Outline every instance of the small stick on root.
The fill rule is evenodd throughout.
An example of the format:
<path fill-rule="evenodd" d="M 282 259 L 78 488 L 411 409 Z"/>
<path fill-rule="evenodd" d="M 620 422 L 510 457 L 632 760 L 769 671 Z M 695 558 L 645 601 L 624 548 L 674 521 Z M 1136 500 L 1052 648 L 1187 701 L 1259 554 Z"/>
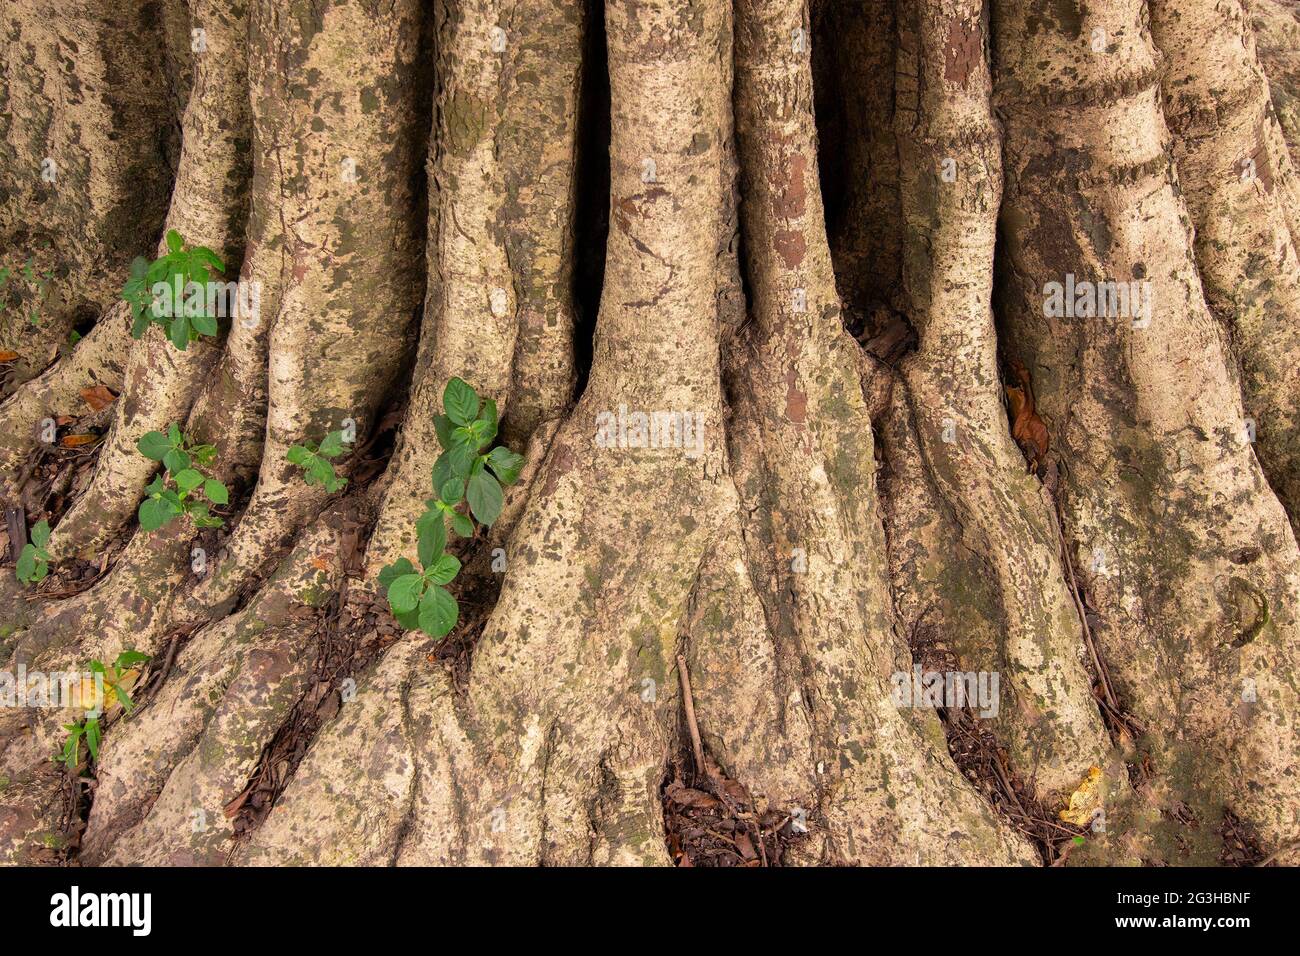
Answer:
<path fill-rule="evenodd" d="M 691 739 L 696 767 L 698 773 L 711 779 L 712 775 L 704 760 L 702 744 L 695 712 L 689 674 L 685 657 L 679 654 L 677 660 L 680 681 L 683 695 L 686 718 Z"/>

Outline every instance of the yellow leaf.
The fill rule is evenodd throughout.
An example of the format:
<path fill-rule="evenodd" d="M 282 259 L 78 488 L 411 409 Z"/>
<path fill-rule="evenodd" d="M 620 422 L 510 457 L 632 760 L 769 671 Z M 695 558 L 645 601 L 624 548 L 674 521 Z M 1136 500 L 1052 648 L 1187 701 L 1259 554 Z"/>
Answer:
<path fill-rule="evenodd" d="M 1087 776 L 1070 797 L 1068 808 L 1060 811 L 1059 815 L 1061 820 L 1079 826 L 1086 826 L 1091 822 L 1102 802 L 1102 770 L 1094 766 L 1088 772 Z"/>
<path fill-rule="evenodd" d="M 97 699 L 95 681 L 91 678 L 83 678 L 81 683 L 80 698 L 87 710 L 92 709 Z M 103 685 L 103 699 L 100 709 L 103 713 L 108 713 L 120 705 L 114 686 L 108 683 L 107 678 Z M 133 668 L 123 672 L 122 678 L 118 682 L 129 695 L 140 675 L 139 669 Z"/>

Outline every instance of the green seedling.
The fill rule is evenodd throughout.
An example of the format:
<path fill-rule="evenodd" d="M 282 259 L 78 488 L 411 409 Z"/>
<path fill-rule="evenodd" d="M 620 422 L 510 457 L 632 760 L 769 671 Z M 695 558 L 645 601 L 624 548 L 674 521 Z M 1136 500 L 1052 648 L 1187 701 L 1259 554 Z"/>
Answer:
<path fill-rule="evenodd" d="M 44 579 L 48 573 L 48 567 L 51 557 L 46 548 L 51 533 L 48 521 L 42 520 L 32 527 L 30 534 L 31 541 L 24 545 L 17 559 L 16 572 L 18 580 L 25 584 L 34 584 Z"/>
<path fill-rule="evenodd" d="M 457 377 L 446 385 L 443 397 L 444 414 L 435 417 L 435 428 L 443 451 L 431 471 L 436 497 L 425 502 L 427 510 L 416 523 L 420 571 L 404 556 L 380 571 L 379 582 L 386 590 L 392 615 L 406 628 L 420 630 L 436 638 L 444 637 L 457 624 L 459 608 L 455 599 L 444 586 L 453 580 L 461 568 L 459 560 L 445 552 L 448 523 L 460 537 L 470 538 L 475 534 L 474 519 L 488 527 L 500 516 L 504 498 L 502 487 L 517 481 L 525 459 L 501 445 L 484 452 L 496 437 L 498 425 L 497 405 L 493 399 L 481 400 L 473 388 Z M 459 507 L 463 501 L 469 509 L 468 515 Z"/>
<path fill-rule="evenodd" d="M 130 305 L 133 319 L 132 335 L 139 340 L 151 324 L 158 324 L 163 328 L 168 338 L 177 349 L 184 351 L 189 343 L 198 339 L 200 335 L 215 336 L 218 331 L 217 319 L 207 311 L 206 290 L 212 271 L 224 272 L 225 267 L 221 259 L 208 247 L 187 245 L 177 230 L 169 230 L 166 235 L 167 252 L 160 258 L 150 262 L 139 256 L 131 264 L 130 276 L 122 289 L 121 298 Z M 168 293 L 162 296 L 154 291 L 160 282 L 168 287 Z M 188 292 L 192 283 L 196 291 Z"/>
<path fill-rule="evenodd" d="M 97 761 L 102 734 L 100 719 L 115 703 L 120 703 L 125 713 L 129 714 L 135 706 L 128 689 L 139 674 L 138 665 L 148 661 L 150 656 L 133 650 L 128 650 L 120 653 L 111 668 L 96 660 L 88 661 L 87 668 L 92 672 L 103 676 L 104 694 L 97 710 L 91 712 L 81 721 L 63 725 L 69 734 L 61 751 L 51 759 L 61 762 L 70 770 L 75 770 L 80 764 L 80 747 L 84 740 L 91 759 Z"/>
<path fill-rule="evenodd" d="M 221 518 L 211 513 L 210 505 L 225 505 L 229 503 L 228 489 L 222 482 L 204 473 L 216 456 L 216 449 L 210 445 L 193 444 L 173 422 L 166 433 L 155 431 L 147 433 L 137 443 L 138 450 L 149 459 L 164 464 L 164 473 L 156 476 L 146 489 L 147 496 L 140 506 L 138 512 L 140 527 L 146 531 L 153 531 L 180 515 L 188 515 L 196 527 L 220 527 L 223 523 Z"/>
<path fill-rule="evenodd" d="M 40 319 L 40 311 L 47 300 L 53 275 L 52 270 L 37 271 L 33 264 L 33 260 L 29 258 L 16 270 L 6 267 L 0 267 L 0 313 L 6 311 L 10 304 L 10 295 L 7 291 L 10 281 L 21 281 L 25 288 L 19 295 L 18 300 L 22 305 L 22 310 L 30 324 L 38 326 Z"/>
<path fill-rule="evenodd" d="M 450 632 L 458 620 L 459 610 L 457 601 L 444 586 L 455 578 L 461 567 L 459 560 L 445 551 L 447 537 L 445 524 L 438 514 L 430 521 L 421 520 L 418 549 L 422 570 L 417 571 L 409 559 L 403 557 L 381 570 L 378 581 L 386 590 L 392 612 L 397 620 L 407 629 L 418 629 L 438 639 Z"/>
<path fill-rule="evenodd" d="M 435 509 L 450 515 L 463 496 L 474 519 L 484 526 L 490 526 L 500 514 L 504 499 L 503 488 L 517 481 L 525 459 L 501 445 L 484 452 L 496 437 L 498 426 L 497 405 L 491 398 L 481 402 L 473 388 L 459 378 L 453 378 L 444 389 L 443 403 L 445 414 L 436 416 L 433 424 L 443 451 L 433 466 L 433 486 L 436 494 Z M 457 522 L 453 519 L 453 529 L 464 538 L 473 535 L 468 521 Z M 436 508 L 439 503 L 447 507 Z"/>
<path fill-rule="evenodd" d="M 289 462 L 302 468 L 307 485 L 322 485 L 329 494 L 342 490 L 348 480 L 337 476 L 331 460 L 343 453 L 345 443 L 343 430 L 338 430 L 327 433 L 318 446 L 310 441 L 291 446 L 285 455 Z"/>

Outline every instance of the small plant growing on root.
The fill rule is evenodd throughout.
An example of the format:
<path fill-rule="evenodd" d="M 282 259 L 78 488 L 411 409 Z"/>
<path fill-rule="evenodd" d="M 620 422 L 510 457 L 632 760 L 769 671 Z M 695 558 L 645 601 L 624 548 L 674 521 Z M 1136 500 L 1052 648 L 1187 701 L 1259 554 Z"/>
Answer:
<path fill-rule="evenodd" d="M 0 267 L 0 315 L 7 310 L 11 302 L 10 283 L 23 283 L 24 290 L 18 293 L 18 301 L 25 317 L 32 326 L 39 325 L 41 308 L 48 298 L 50 285 L 54 275 L 52 270 L 37 271 L 32 259 L 28 258 L 23 265 L 15 269 L 8 267 Z"/>
<path fill-rule="evenodd" d="M 130 714 L 135 705 L 129 693 L 140 673 L 139 666 L 150 659 L 148 655 L 132 650 L 121 652 L 110 668 L 97 660 L 87 662 L 88 670 L 102 677 L 103 689 L 102 699 L 94 692 L 95 706 L 81 721 L 63 725 L 69 734 L 61 751 L 51 758 L 74 772 L 81 762 L 81 746 L 83 739 L 92 762 L 97 761 L 102 737 L 101 716 L 105 714 L 116 704 L 120 704 L 124 713 Z M 83 684 L 82 694 L 88 693 Z"/>
<path fill-rule="evenodd" d="M 204 472 L 216 456 L 216 450 L 212 445 L 194 444 L 173 422 L 166 433 L 154 431 L 145 434 L 137 443 L 137 449 L 148 458 L 163 464 L 164 472 L 156 476 L 146 489 L 147 497 L 139 507 L 138 516 L 141 530 L 154 531 L 179 515 L 188 515 L 197 528 L 220 527 L 224 523 L 221 518 L 211 513 L 211 505 L 228 505 L 229 495 L 226 485 Z"/>
<path fill-rule="evenodd" d="M 167 253 L 152 262 L 138 256 L 131 264 L 130 276 L 122 289 L 121 298 L 130 305 L 133 320 L 132 335 L 139 340 L 153 323 L 161 326 L 174 346 L 182 351 L 201 335 L 214 336 L 218 333 L 217 317 L 208 311 L 205 286 L 210 280 L 212 271 L 224 272 L 224 262 L 210 249 L 203 246 L 189 246 L 174 228 L 166 233 Z"/>
<path fill-rule="evenodd" d="M 24 545 L 18 557 L 16 565 L 16 574 L 19 581 L 25 584 L 36 584 L 47 576 L 51 557 L 46 549 L 51 533 L 48 521 L 42 520 L 33 526 L 30 533 L 30 541 Z"/>
<path fill-rule="evenodd" d="M 289 462 L 302 468 L 306 485 L 321 485 L 330 494 L 340 491 L 347 485 L 347 479 L 337 476 L 332 460 L 343 453 L 346 442 L 343 430 L 335 430 L 326 434 L 318 446 L 314 443 L 309 441 L 291 446 L 285 455 Z"/>
<path fill-rule="evenodd" d="M 435 417 L 435 428 L 443 451 L 431 470 L 436 497 L 426 501 L 427 510 L 417 522 L 418 556 L 422 568 L 418 570 L 405 556 L 382 569 L 379 577 L 394 617 L 407 629 L 417 629 L 437 639 L 446 636 L 457 623 L 459 605 L 446 587 L 461 570 L 459 559 L 445 552 L 448 523 L 459 537 L 471 538 L 475 532 L 474 521 L 488 527 L 499 517 L 505 497 L 502 488 L 517 481 L 525 459 L 501 445 L 484 452 L 496 437 L 498 426 L 497 406 L 493 399 L 481 400 L 472 387 L 455 377 L 446 386 L 443 397 L 444 414 Z M 468 506 L 468 514 L 461 510 L 462 501 Z"/>

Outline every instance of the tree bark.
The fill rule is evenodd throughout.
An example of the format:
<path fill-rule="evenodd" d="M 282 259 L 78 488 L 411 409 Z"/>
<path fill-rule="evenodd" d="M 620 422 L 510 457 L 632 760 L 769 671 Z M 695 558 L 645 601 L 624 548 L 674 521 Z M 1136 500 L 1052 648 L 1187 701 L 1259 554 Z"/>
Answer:
<path fill-rule="evenodd" d="M 13 565 L 27 541 L 9 540 L 0 585 L 0 668 L 60 673 L 145 652 L 134 711 L 108 713 L 99 754 L 71 770 L 50 758 L 84 714 L 69 706 L 0 708 L 0 861 L 100 865 L 656 865 L 710 862 L 883 865 L 1208 864 L 1243 840 L 1252 859 L 1296 862 L 1300 797 L 1300 554 L 1295 535 L 1300 202 L 1286 5 L 1122 0 L 1037 6 L 1016 0 L 590 0 L 564 5 L 515 0 L 77 2 L 57 17 L 37 0 L 7 0 L 0 88 L 0 266 L 17 257 L 54 270 L 48 320 L 33 328 L 0 316 L 6 398 L 0 405 L 0 489 L 9 528 L 53 526 L 45 581 L 20 582 Z M 403 628 L 390 614 L 382 569 L 423 559 L 417 525 L 433 498 L 444 388 L 459 377 L 500 408 L 500 442 L 527 458 L 492 525 L 451 539 L 459 620 L 445 639 Z M 165 228 L 216 251 L 259 300 L 181 352 L 156 327 L 134 341 L 119 292 L 133 255 L 161 249 Z M 180 519 L 147 533 L 132 520 L 156 467 L 136 442 L 173 422 L 219 453 L 209 472 L 232 490 L 219 532 Z M 287 451 L 341 429 L 355 439 L 335 461 L 345 488 L 308 484 Z M 718 808 L 737 828 L 702 858 L 680 825 L 683 798 Z M 49 427 L 109 430 L 83 459 L 57 451 Z M 117 397 L 96 419 L 84 409 L 96 385 Z M 953 694 L 992 679 L 992 700 Z M 74 324 L 85 336 L 50 359 Z"/>

